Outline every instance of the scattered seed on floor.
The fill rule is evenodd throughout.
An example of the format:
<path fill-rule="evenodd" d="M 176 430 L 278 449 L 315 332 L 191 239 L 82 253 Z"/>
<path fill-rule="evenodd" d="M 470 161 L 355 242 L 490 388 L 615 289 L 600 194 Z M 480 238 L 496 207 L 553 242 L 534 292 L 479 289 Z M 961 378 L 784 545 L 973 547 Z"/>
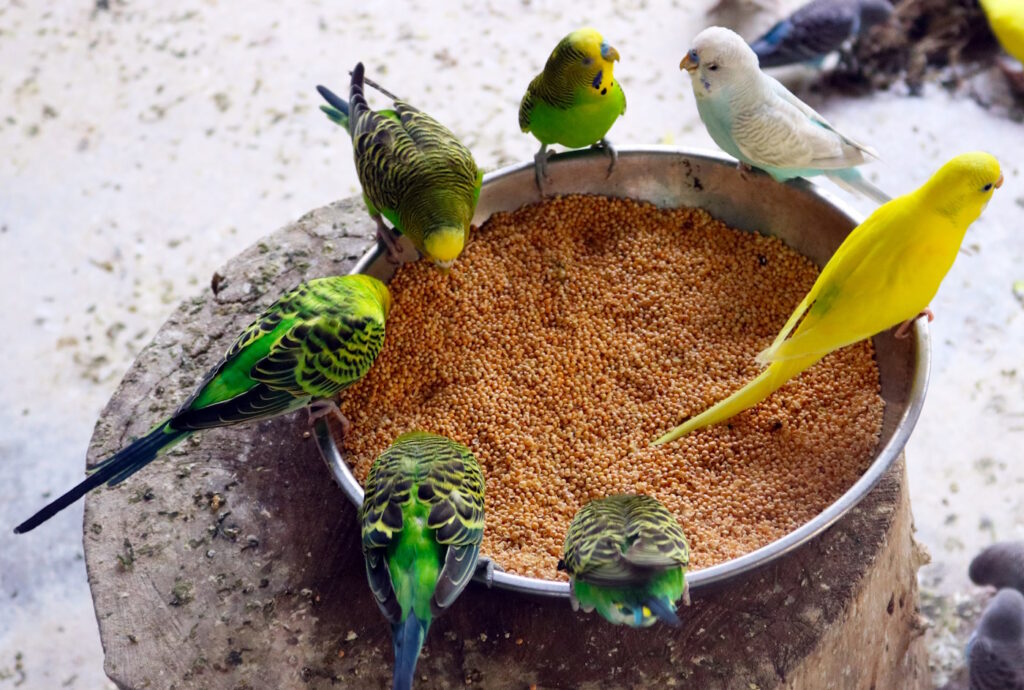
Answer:
<path fill-rule="evenodd" d="M 612 493 L 643 492 L 661 499 L 680 521 L 690 541 L 694 568 L 705 568 L 764 546 L 812 518 L 849 488 L 869 464 L 880 433 L 883 408 L 872 344 L 865 342 L 834 352 L 762 403 L 724 425 L 701 430 L 665 447 L 650 448 L 650 440 L 736 389 L 759 372 L 753 357 L 770 343 L 819 272 L 811 262 L 772 237 L 730 229 L 700 209 L 663 209 L 625 199 L 574 195 L 495 215 L 478 230 L 448 278 L 423 261 L 401 267 L 391 285 L 394 301 L 383 350 L 370 374 L 342 395 L 341 408 L 353 423 L 343 448 L 360 482 L 377 456 L 401 433 L 417 428 L 450 436 L 471 448 L 487 473 L 486 526 L 482 550 L 510 572 L 550 579 L 565 579 L 555 569 L 569 521 L 583 502 Z"/>

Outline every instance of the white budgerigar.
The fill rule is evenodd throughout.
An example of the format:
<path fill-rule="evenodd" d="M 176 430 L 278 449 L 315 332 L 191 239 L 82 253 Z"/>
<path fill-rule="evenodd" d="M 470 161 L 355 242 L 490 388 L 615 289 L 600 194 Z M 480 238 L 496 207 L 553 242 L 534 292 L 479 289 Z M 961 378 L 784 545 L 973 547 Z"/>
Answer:
<path fill-rule="evenodd" d="M 823 117 L 794 95 L 779 82 L 761 71 L 756 54 L 738 34 L 726 28 L 712 26 L 698 34 L 679 67 L 689 71 L 700 116 L 716 144 L 743 164 L 761 169 L 780 181 L 792 178 L 825 175 L 844 188 L 863 195 L 881 204 L 890 200 L 887 195 L 862 177 L 856 167 L 878 157 L 873 150 L 840 133 Z"/>

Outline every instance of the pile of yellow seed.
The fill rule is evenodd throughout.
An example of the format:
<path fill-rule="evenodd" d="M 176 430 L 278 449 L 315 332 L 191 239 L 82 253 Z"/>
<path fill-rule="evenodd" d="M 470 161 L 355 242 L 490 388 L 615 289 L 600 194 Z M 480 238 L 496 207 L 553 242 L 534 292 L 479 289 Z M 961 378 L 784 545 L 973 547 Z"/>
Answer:
<path fill-rule="evenodd" d="M 659 449 L 648 442 L 746 383 L 760 371 L 753 357 L 771 341 L 818 275 L 812 263 L 773 238 L 730 229 L 699 209 L 663 209 L 625 199 L 570 195 L 492 217 L 475 235 L 448 278 L 423 261 L 402 267 L 391 284 L 394 306 L 387 324 L 386 345 L 368 376 L 343 394 L 341 407 L 353 424 L 342 444 L 357 477 L 363 482 L 374 459 L 401 433 L 417 428 L 449 436 L 469 446 L 483 466 L 486 478 L 486 527 L 482 551 L 510 572 L 550 579 L 564 577 L 555 570 L 569 522 L 582 503 L 612 493 L 643 492 L 659 498 L 676 515 L 689 539 L 694 568 L 707 567 L 761 547 L 809 520 L 844 492 L 864 471 L 877 444 L 883 409 L 872 346 L 867 341 L 832 354 L 759 405 L 721 426 L 701 430 Z"/>

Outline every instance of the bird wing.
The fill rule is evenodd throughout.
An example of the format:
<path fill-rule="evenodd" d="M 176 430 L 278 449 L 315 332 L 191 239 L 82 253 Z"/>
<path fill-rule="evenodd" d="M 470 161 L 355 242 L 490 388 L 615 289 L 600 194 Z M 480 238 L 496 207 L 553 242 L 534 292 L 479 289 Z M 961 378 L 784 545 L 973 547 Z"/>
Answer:
<path fill-rule="evenodd" d="M 443 567 L 438 577 L 432 607 L 436 615 L 451 604 L 466 586 L 475 571 L 484 527 L 484 496 L 485 488 L 482 470 L 473 455 L 466 447 L 444 438 L 431 437 L 434 459 L 429 465 L 426 476 L 419 484 L 418 496 L 432 505 L 427 525 L 435 531 L 435 539 L 448 547 Z"/>
<path fill-rule="evenodd" d="M 442 187 L 460 201 L 456 207 L 472 209 L 479 171 L 470 151 L 445 127 L 428 115 L 401 101 L 395 101 L 394 118 L 360 108 L 357 112 L 353 98 L 353 142 L 357 172 L 365 194 L 372 204 L 390 218 L 400 215 L 407 195 L 420 193 L 427 187 Z"/>
<path fill-rule="evenodd" d="M 616 586 L 633 584 L 642 573 L 688 565 L 688 548 L 678 524 L 661 504 L 649 497 L 625 495 L 594 501 L 582 507 L 570 526 L 566 541 L 564 560 L 567 571 L 577 578 L 597 585 Z"/>
<path fill-rule="evenodd" d="M 433 530 L 436 543 L 447 546 L 443 565 L 437 579 L 432 605 L 435 614 L 450 605 L 467 585 L 475 571 L 484 525 L 484 479 L 479 463 L 467 448 L 446 438 L 421 432 L 412 432 L 399 438 L 372 466 L 365 485 L 366 494 L 359 512 L 364 553 L 368 555 L 377 550 L 386 550 L 404 524 L 404 506 L 417 502 L 430 507 L 426 525 Z M 372 574 L 368 560 L 367 571 L 379 603 L 389 601 L 394 595 L 390 575 L 386 579 L 379 569 L 387 566 L 375 564 L 376 571 Z"/>
<path fill-rule="evenodd" d="M 775 79 L 767 75 L 761 75 L 769 84 L 769 93 L 775 96 L 759 103 L 758 107 L 739 113 L 733 123 L 733 137 L 739 149 L 745 156 L 759 165 L 784 169 L 815 169 L 826 170 L 847 168 L 859 165 L 875 155 L 873 151 L 840 133 L 822 116 L 794 95 Z"/>
<path fill-rule="evenodd" d="M 786 325 L 790 328 L 803 315 L 789 339 L 785 327 L 771 347 L 759 356 L 759 361 L 765 362 L 795 359 L 809 355 L 821 355 L 873 335 L 917 313 L 919 297 L 900 281 L 902 275 L 918 269 L 911 265 L 916 233 L 905 230 L 923 221 L 915 217 L 908 200 L 883 205 L 849 236 L 822 271 L 811 290 Z"/>
<path fill-rule="evenodd" d="M 329 398 L 366 374 L 383 345 L 384 319 L 380 305 L 369 304 L 338 279 L 320 279 L 303 284 L 281 297 L 242 331 L 219 364 L 211 370 L 171 421 L 175 429 L 199 429 L 272 416 L 304 404 L 310 398 Z"/>
<path fill-rule="evenodd" d="M 812 3 L 803 7 L 790 17 L 778 23 L 752 46 L 759 56 L 762 68 L 818 59 L 839 48 L 856 33 L 859 25 L 859 9 L 846 2 L 836 3 Z"/>
<path fill-rule="evenodd" d="M 976 634 L 968 648 L 967 659 L 972 690 L 1024 690 L 1024 643 L 1020 639 L 1005 641 L 1001 641 Z"/>

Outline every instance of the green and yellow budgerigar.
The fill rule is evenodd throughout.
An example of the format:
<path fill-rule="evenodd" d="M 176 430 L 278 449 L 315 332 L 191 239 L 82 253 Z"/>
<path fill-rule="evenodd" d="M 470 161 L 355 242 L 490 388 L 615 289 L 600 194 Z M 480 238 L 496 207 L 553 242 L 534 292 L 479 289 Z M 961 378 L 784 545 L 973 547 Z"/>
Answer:
<path fill-rule="evenodd" d="M 591 28 L 583 28 L 571 33 L 560 41 L 548 59 L 543 71 L 531 81 L 521 102 L 519 113 L 519 124 L 522 131 L 532 133 L 542 145 L 535 157 L 535 172 L 538 189 L 543 190 L 549 145 L 558 144 L 571 148 L 580 148 L 593 145 L 603 147 L 611 158 L 609 173 L 613 170 L 617 157 L 615 150 L 605 137 L 612 125 L 626 111 L 626 99 L 620 84 L 614 78 L 614 64 L 620 57 L 616 49 L 605 42 L 599 32 Z"/>
<path fill-rule="evenodd" d="M 1024 65 L 1024 3 L 1020 0 L 981 0 L 980 4 L 985 13 L 991 28 L 1002 46 L 1010 54 Z M 1024 73 L 1001 63 L 999 64 L 1017 90 L 1024 91 Z"/>
<path fill-rule="evenodd" d="M 647 495 L 616 495 L 590 501 L 576 513 L 569 527 L 559 568 L 569 573 L 573 610 L 595 611 L 610 622 L 635 627 L 648 627 L 658 620 L 671 625 L 679 625 L 675 603 L 682 598 L 689 605 L 685 575 L 689 562 L 689 550 L 682 528 L 663 504 Z"/>
<path fill-rule="evenodd" d="M 366 375 L 384 344 L 386 318 L 392 302 L 388 288 L 378 279 L 362 274 L 315 279 L 303 284 L 278 299 L 240 334 L 219 363 L 207 374 L 189 399 L 168 419 L 156 425 L 149 433 L 91 468 L 87 478 L 14 529 L 16 533 L 28 532 L 102 483 L 112 486 L 120 483 L 196 431 L 274 417 L 311 404 L 311 419 L 329 413 L 341 414 L 333 400 L 339 392 Z"/>
<path fill-rule="evenodd" d="M 847 236 L 773 342 L 756 359 L 768 367 L 745 387 L 657 439 L 655 445 L 667 443 L 695 430 L 724 421 L 760 402 L 788 381 L 832 351 L 867 338 L 900 324 L 897 337 L 905 336 L 916 317 L 931 316 L 928 306 L 955 259 L 967 229 L 979 216 L 1003 180 L 998 161 L 988 153 L 975 152 L 957 156 L 942 167 L 919 189 L 882 205 Z"/>
<path fill-rule="evenodd" d="M 378 235 L 396 261 L 401 253 L 396 241 L 383 223 L 382 216 L 411 241 L 421 255 L 427 257 L 443 271 L 449 270 L 466 245 L 481 188 L 482 176 L 469 150 L 446 128 L 431 117 L 378 87 L 394 101 L 394 109 L 375 111 L 370 109 L 364 96 L 364 67 L 360 62 L 352 72 L 349 101 L 345 101 L 322 85 L 316 88 L 330 105 L 321 107 L 331 120 L 345 128 L 352 138 L 355 162 L 367 207 L 378 226 Z"/>
<path fill-rule="evenodd" d="M 481 467 L 468 448 L 445 437 L 414 430 L 400 436 L 374 461 L 365 484 L 365 496 L 359 514 L 367 577 L 378 606 L 391 625 L 395 658 L 393 690 L 411 689 L 417 659 L 432 620 L 450 606 L 466 586 L 476 570 L 484 526 L 484 479 Z"/>

